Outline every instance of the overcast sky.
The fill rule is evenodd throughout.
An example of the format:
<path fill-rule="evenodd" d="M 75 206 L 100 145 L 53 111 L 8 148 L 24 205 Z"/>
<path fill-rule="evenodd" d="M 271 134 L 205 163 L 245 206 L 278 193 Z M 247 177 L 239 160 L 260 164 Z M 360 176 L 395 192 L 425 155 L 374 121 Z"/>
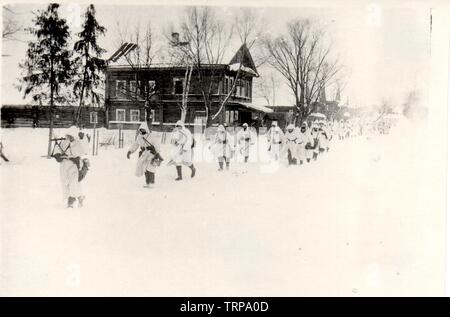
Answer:
<path fill-rule="evenodd" d="M 339 55 L 348 72 L 345 89 L 342 96 L 344 103 L 348 97 L 350 105 L 367 106 L 378 104 L 385 98 L 396 104 L 401 103 L 407 92 L 413 89 L 420 90 L 423 97 L 427 98 L 430 55 L 429 47 L 430 39 L 429 9 L 420 5 L 416 9 L 400 8 L 382 8 L 362 2 L 361 5 L 325 7 L 276 7 L 254 7 L 255 12 L 264 22 L 266 33 L 279 34 L 283 32 L 287 21 L 297 17 L 312 17 L 327 27 L 328 33 L 333 42 L 335 53 Z M 97 4 L 96 8 L 99 22 L 108 29 L 106 36 L 99 43 L 108 50 L 104 57 L 111 55 L 117 47 L 117 21 L 122 25 L 134 25 L 138 20 L 143 24 L 150 22 L 155 33 L 163 40 L 162 31 L 172 23 L 176 25 L 184 9 L 179 6 L 153 6 L 103 5 Z M 14 86 L 20 74 L 18 64 L 24 57 L 29 37 L 24 34 L 19 37 L 20 41 L 2 41 L 2 89 L 2 103 L 25 103 L 21 95 Z M 25 25 L 30 25 L 33 16 L 31 12 L 45 8 L 45 5 L 20 4 L 12 6 L 16 18 Z M 66 4 L 61 6 L 61 16 L 68 18 L 73 32 L 77 32 L 80 21 L 71 17 L 77 16 L 77 10 L 85 11 L 85 5 Z M 281 105 L 292 105 L 292 97 L 285 86 L 281 86 L 277 94 L 277 103 Z M 232 15 L 236 7 L 219 7 L 221 14 Z M 260 71 L 263 75 L 269 71 L 266 67 Z M 230 56 L 237 47 L 230 47 Z"/>

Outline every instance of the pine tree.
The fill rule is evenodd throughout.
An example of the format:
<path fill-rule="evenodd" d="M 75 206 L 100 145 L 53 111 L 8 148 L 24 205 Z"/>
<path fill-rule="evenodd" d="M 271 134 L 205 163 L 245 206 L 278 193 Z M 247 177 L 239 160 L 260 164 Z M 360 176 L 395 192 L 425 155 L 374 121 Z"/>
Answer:
<path fill-rule="evenodd" d="M 94 5 L 90 4 L 88 7 L 84 16 L 83 30 L 78 35 L 79 39 L 74 46 L 74 50 L 78 56 L 76 58 L 76 62 L 80 70 L 78 78 L 75 81 L 74 88 L 74 92 L 79 99 L 79 104 L 77 112 L 76 124 L 79 125 L 81 116 L 82 108 L 84 106 L 85 98 L 90 98 L 91 105 L 100 105 L 100 96 L 95 90 L 99 85 L 101 80 L 100 76 L 102 70 L 105 65 L 105 61 L 99 57 L 106 51 L 98 45 L 97 41 L 99 35 L 104 35 L 106 31 L 105 27 L 101 26 L 96 19 L 95 14 L 96 13 Z"/>
<path fill-rule="evenodd" d="M 24 63 L 19 64 L 22 70 L 22 76 L 19 80 L 19 90 L 24 92 L 24 97 L 31 96 L 34 101 L 43 104 L 49 103 L 48 109 L 50 121 L 48 151 L 47 156 L 50 157 L 51 153 L 51 141 L 53 133 L 53 110 L 56 99 L 63 97 L 62 89 L 70 84 L 73 75 L 72 66 L 70 59 L 70 53 L 67 48 L 70 37 L 69 29 L 65 19 L 60 18 L 58 12 L 59 4 L 49 4 L 46 10 L 37 12 L 33 20 L 34 26 L 27 30 L 35 37 L 34 41 L 29 42 Z"/>

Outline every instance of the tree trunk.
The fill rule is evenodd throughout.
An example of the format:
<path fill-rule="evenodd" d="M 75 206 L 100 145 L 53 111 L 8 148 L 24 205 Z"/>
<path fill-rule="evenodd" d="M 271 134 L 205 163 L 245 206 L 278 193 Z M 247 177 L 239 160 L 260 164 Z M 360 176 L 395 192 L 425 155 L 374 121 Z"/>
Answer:
<path fill-rule="evenodd" d="M 183 109 L 182 107 L 181 112 L 181 116 L 180 120 L 184 123 L 185 123 L 187 113 L 187 109 Z"/>
<path fill-rule="evenodd" d="M 205 111 L 206 119 L 205 128 L 207 128 L 211 126 L 212 122 L 211 115 L 209 109 L 209 107 L 207 106 L 205 106 Z"/>
<path fill-rule="evenodd" d="M 49 132 L 48 147 L 47 158 L 51 158 L 51 149 L 53 134 L 53 117 L 54 89 L 53 80 L 54 82 L 53 60 L 52 58 L 51 63 L 50 86 L 50 102 L 49 113 L 50 121 Z"/>
<path fill-rule="evenodd" d="M 75 125 L 80 128 L 81 128 L 81 116 L 84 99 L 84 95 L 85 87 L 84 81 L 82 87 L 81 92 L 79 104 L 77 111 Z"/>
<path fill-rule="evenodd" d="M 148 105 L 146 106 L 145 107 L 145 118 L 148 130 L 151 131 L 153 118 L 151 116 L 151 109 Z"/>
<path fill-rule="evenodd" d="M 181 112 L 181 116 L 180 120 L 184 123 L 185 123 L 187 113 L 188 101 L 188 97 L 190 88 L 190 84 L 193 67 L 193 65 L 190 65 L 189 69 L 187 66 L 185 74 L 185 80 L 183 89 L 182 100 Z"/>

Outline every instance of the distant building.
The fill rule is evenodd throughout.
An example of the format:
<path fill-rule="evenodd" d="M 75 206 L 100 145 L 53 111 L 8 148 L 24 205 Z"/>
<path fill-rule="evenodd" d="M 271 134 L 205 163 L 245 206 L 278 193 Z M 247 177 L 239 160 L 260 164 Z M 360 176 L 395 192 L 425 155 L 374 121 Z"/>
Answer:
<path fill-rule="evenodd" d="M 264 116 L 264 121 L 263 125 L 267 127 L 269 127 L 273 121 L 277 121 L 278 126 L 283 129 L 292 121 L 293 117 L 295 114 L 295 107 L 293 106 L 268 106 L 268 108 L 272 109 L 274 113 L 269 113 Z"/>
<path fill-rule="evenodd" d="M 28 127 L 41 128 L 46 128 L 50 126 L 49 106 L 26 105 L 22 104 L 18 104 L 14 105 L 1 105 L 1 127 L 4 128 Z M 65 128 L 69 127 L 75 123 L 78 109 L 78 106 L 55 106 L 53 109 L 53 126 L 56 128 Z M 105 113 L 104 108 L 98 107 L 83 107 L 81 113 L 80 120 L 80 124 L 82 128 L 105 127 Z"/>
<path fill-rule="evenodd" d="M 134 129 L 146 120 L 146 111 L 154 130 L 166 131 L 171 130 L 176 122 L 181 116 L 181 104 L 186 71 L 186 67 L 157 64 L 146 67 L 134 67 L 130 65 L 111 63 L 106 69 L 106 80 L 105 103 L 107 128 L 116 128 L 120 126 L 126 129 Z M 200 70 L 212 78 L 211 86 L 212 92 L 212 112 L 216 112 L 230 90 L 236 77 L 239 65 L 241 65 L 241 72 L 233 92 L 220 115 L 212 123 L 225 123 L 229 125 L 235 125 L 245 123 L 254 124 L 261 120 L 263 114 L 273 112 L 269 108 L 252 104 L 253 78 L 259 75 L 247 46 L 243 45 L 231 60 L 229 64 L 202 64 Z M 196 72 L 194 68 L 191 78 L 190 87 L 187 102 L 186 126 L 192 128 L 195 124 L 204 125 L 206 121 L 206 115 L 204 103 Z M 112 55 L 117 59 L 118 52 Z M 131 49 L 125 48 L 128 53 Z"/>

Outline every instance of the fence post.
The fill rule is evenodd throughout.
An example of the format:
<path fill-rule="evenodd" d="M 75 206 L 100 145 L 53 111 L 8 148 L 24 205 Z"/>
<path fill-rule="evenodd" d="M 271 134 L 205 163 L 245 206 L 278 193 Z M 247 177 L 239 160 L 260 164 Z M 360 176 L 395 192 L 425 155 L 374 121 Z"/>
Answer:
<path fill-rule="evenodd" d="M 92 154 L 93 156 L 96 155 L 95 152 L 96 134 L 96 123 L 94 123 L 93 134 L 93 138 L 92 142 L 93 140 L 92 144 L 93 142 Z"/>
<path fill-rule="evenodd" d="M 118 133 L 119 133 L 118 138 L 118 147 L 119 149 L 122 148 L 121 140 L 122 130 L 122 126 L 120 123 Z"/>
<path fill-rule="evenodd" d="M 99 130 L 97 130 L 96 133 L 97 133 L 96 138 L 95 149 L 96 147 L 95 153 L 96 151 L 96 155 L 98 155 L 98 151 L 99 139 Z"/>

